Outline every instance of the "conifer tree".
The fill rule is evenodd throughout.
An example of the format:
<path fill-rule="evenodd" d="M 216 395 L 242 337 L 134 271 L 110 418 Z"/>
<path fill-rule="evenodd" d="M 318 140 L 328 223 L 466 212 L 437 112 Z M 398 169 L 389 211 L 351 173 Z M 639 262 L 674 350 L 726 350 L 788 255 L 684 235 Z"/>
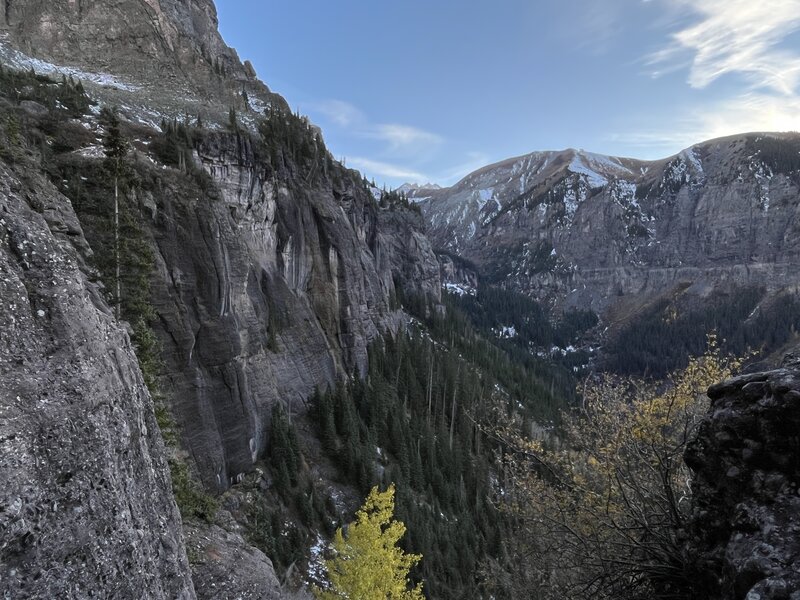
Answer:
<path fill-rule="evenodd" d="M 115 272 L 115 316 L 119 321 L 121 308 L 120 225 L 120 207 L 119 196 L 120 180 L 124 173 L 124 161 L 127 156 L 129 149 L 128 143 L 121 134 L 119 118 L 112 110 L 104 109 L 102 116 L 107 130 L 103 141 L 106 160 L 106 167 L 112 176 L 114 183 L 114 250 Z"/>

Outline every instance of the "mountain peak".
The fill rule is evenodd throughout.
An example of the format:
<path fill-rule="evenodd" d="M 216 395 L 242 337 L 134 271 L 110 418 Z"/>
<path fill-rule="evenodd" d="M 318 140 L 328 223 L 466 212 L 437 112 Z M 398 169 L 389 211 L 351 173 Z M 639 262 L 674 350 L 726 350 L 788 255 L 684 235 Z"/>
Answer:
<path fill-rule="evenodd" d="M 227 123 L 229 108 L 234 108 L 245 124 L 271 104 L 289 108 L 283 99 L 269 90 L 256 76 L 253 66 L 242 62 L 236 52 L 225 43 L 218 31 L 218 16 L 212 0 L 103 0 L 51 0 L 47 2 L 9 2 L 0 17 L 0 62 L 15 68 L 52 76 L 71 76 L 92 89 L 92 94 L 107 104 L 117 106 L 126 117 L 150 125 L 157 124 L 162 118 L 191 117 L 201 116 L 205 122 Z"/>
<path fill-rule="evenodd" d="M 423 190 L 437 190 L 444 189 L 440 185 L 430 182 L 423 184 L 407 182 L 402 185 L 396 189 L 397 192 L 409 194 L 419 192 Z"/>

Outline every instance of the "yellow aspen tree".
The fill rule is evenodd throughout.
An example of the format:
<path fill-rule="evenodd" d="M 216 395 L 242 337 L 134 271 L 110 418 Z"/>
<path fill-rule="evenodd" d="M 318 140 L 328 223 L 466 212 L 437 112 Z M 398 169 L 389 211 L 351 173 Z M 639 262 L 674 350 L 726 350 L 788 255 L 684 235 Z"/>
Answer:
<path fill-rule="evenodd" d="M 405 553 L 397 544 L 405 533 L 407 527 L 401 522 L 394 520 L 394 500 L 395 488 L 393 484 L 383 493 L 376 487 L 372 489 L 363 505 L 356 514 L 356 521 L 350 524 L 345 535 L 341 528 L 337 530 L 332 544 L 335 555 L 331 560 L 324 561 L 331 587 L 327 589 L 315 589 L 315 596 L 320 600 L 424 600 L 421 583 L 409 589 L 408 571 L 423 558 L 419 555 Z"/>

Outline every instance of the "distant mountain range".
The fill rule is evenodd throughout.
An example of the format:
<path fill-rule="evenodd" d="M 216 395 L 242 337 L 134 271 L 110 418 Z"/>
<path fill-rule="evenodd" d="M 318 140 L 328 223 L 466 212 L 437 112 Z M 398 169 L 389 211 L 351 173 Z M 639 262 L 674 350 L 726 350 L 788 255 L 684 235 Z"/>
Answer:
<path fill-rule="evenodd" d="M 574 149 L 534 153 L 496 163 L 471 173 L 452 187 L 437 190 L 430 186 L 406 187 L 410 199 L 418 201 L 429 225 L 429 235 L 437 248 L 469 260 L 488 279 L 559 307 L 589 308 L 601 314 L 626 305 L 632 310 L 647 301 L 682 290 L 705 297 L 714 289 L 759 285 L 772 295 L 800 284 L 800 140 L 800 134 L 754 133 L 707 141 L 662 160 L 646 161 L 600 155 Z"/>

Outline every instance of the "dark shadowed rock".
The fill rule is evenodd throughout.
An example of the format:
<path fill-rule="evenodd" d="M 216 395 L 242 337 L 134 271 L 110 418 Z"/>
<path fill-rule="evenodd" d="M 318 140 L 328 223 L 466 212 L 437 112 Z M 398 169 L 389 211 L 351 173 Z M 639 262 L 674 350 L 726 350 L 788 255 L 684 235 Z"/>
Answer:
<path fill-rule="evenodd" d="M 800 365 L 793 353 L 782 368 L 771 372 L 741 376 L 711 388 L 712 406 L 696 440 L 686 452 L 686 462 L 694 472 L 694 506 L 689 530 L 688 555 L 699 571 L 697 598 L 741 600 L 797 600 L 800 596 L 800 388 Z"/>

